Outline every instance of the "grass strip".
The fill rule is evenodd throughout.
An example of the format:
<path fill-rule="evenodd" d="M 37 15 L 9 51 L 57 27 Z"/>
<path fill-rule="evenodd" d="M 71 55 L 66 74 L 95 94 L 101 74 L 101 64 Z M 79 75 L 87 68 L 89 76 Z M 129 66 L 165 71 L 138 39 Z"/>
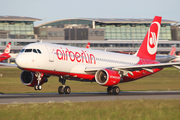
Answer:
<path fill-rule="evenodd" d="M 55 103 L 51 101 L 48 103 L 32 103 L 26 104 L 20 103 L 16 103 L 4 105 L 0 105 L 0 119 L 3 120 L 30 120 L 34 119 L 43 120 L 61 119 L 70 120 L 120 120 L 179 120 L 180 118 L 180 100 L 145 100 L 141 99 L 143 100 L 123 100 L 107 101 L 85 102 L 72 102 L 66 101 L 62 103 Z"/>

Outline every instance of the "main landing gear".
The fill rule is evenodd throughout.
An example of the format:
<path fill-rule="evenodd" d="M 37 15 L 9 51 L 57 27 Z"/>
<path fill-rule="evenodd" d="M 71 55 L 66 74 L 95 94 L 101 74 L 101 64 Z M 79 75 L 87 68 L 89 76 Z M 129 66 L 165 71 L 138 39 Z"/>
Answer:
<path fill-rule="evenodd" d="M 62 84 L 62 86 L 59 86 L 58 91 L 59 94 L 65 94 L 63 93 L 67 94 L 70 94 L 71 90 L 69 86 L 65 86 L 66 79 L 62 76 L 59 77 L 59 82 L 63 83 Z"/>
<path fill-rule="evenodd" d="M 42 73 L 36 72 L 38 73 L 35 73 L 36 78 L 37 76 L 37 81 L 38 81 L 37 85 L 34 86 L 34 89 L 37 90 L 41 90 L 42 88 L 42 86 L 40 84 L 42 78 L 44 74 Z"/>
<path fill-rule="evenodd" d="M 108 86 L 107 91 L 108 94 L 113 94 L 118 95 L 120 91 L 120 88 L 117 86 Z"/>

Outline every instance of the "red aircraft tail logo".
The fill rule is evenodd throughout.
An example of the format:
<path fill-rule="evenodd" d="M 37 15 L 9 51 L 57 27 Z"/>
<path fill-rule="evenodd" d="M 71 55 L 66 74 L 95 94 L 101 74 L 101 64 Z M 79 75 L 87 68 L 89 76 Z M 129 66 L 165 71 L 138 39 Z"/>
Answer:
<path fill-rule="evenodd" d="M 90 42 L 88 42 L 86 46 L 86 48 L 90 48 Z"/>
<path fill-rule="evenodd" d="M 155 17 L 152 23 L 151 24 L 149 29 L 139 49 L 136 54 L 138 57 L 146 59 L 155 60 L 156 56 L 157 49 L 158 43 L 159 34 L 161 22 L 161 17 L 155 16 Z"/>
<path fill-rule="evenodd" d="M 157 49 L 157 45 L 159 44 L 157 44 L 158 40 L 157 42 L 158 34 L 158 32 L 160 28 L 160 24 L 157 22 L 153 22 L 151 25 L 150 30 L 149 28 L 148 34 L 147 47 L 148 53 L 152 55 L 156 53 Z"/>
<path fill-rule="evenodd" d="M 8 43 L 8 44 L 5 49 L 4 52 L 5 54 L 9 54 L 10 52 L 11 43 Z"/>
<path fill-rule="evenodd" d="M 176 51 L 176 48 L 174 47 L 173 46 L 169 54 L 169 55 L 174 56 Z"/>

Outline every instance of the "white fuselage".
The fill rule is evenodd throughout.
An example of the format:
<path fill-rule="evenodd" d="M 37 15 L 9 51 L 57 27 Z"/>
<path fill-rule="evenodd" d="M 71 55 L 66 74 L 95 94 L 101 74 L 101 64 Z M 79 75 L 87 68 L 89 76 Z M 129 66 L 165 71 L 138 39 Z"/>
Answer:
<path fill-rule="evenodd" d="M 68 46 L 54 44 L 44 43 L 34 43 L 26 46 L 22 49 L 25 49 L 22 53 L 21 51 L 16 58 L 16 64 L 21 68 L 28 68 L 45 70 L 62 72 L 67 73 L 73 73 L 86 74 L 84 71 L 86 67 L 105 67 L 122 66 L 126 66 L 136 64 L 138 63 L 140 59 L 136 56 L 123 54 L 108 52 L 102 51 L 83 48 L 80 48 Z M 33 48 L 37 50 L 38 48 L 41 52 L 42 53 L 37 52 L 33 52 Z M 30 51 L 26 52 L 26 49 L 31 49 L 32 49 L 31 53 Z"/>

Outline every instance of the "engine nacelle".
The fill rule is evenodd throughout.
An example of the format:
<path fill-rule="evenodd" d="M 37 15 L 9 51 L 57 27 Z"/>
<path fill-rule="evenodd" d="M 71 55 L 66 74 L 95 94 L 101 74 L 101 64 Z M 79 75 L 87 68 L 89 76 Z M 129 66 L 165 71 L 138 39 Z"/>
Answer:
<path fill-rule="evenodd" d="M 100 69 L 102 70 L 98 70 L 95 75 L 95 79 L 97 83 L 103 86 L 112 86 L 118 84 L 120 82 L 121 78 L 117 71 L 115 71 L 107 69 Z"/>
<path fill-rule="evenodd" d="M 36 78 L 35 73 L 30 72 L 26 71 L 24 71 L 22 72 L 20 78 L 21 76 L 21 81 L 24 85 L 32 87 L 38 84 L 37 77 Z M 46 82 L 47 82 L 47 78 L 46 77 L 42 77 L 41 80 L 40 85 L 41 85 Z"/>

